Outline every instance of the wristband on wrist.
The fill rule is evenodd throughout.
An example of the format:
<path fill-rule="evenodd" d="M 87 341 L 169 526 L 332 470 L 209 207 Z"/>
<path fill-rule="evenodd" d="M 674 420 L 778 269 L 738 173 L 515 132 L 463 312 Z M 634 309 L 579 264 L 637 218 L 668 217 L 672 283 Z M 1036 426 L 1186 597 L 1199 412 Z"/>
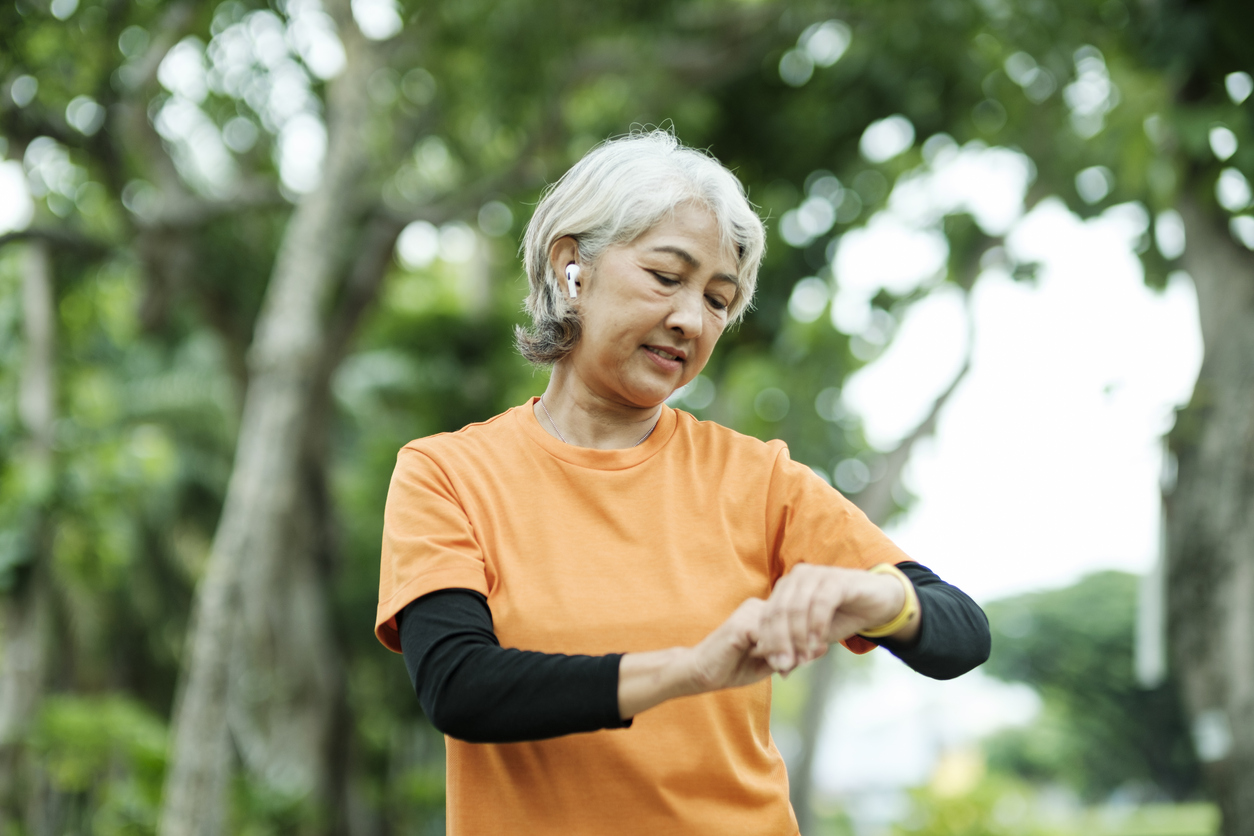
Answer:
<path fill-rule="evenodd" d="M 892 575 L 902 583 L 905 598 L 901 611 L 891 620 L 881 625 L 861 631 L 857 634 L 865 638 L 880 638 L 892 635 L 897 632 L 913 620 L 919 614 L 919 607 L 917 597 L 912 582 L 894 564 L 882 563 L 872 567 L 866 571 L 871 573 Z"/>

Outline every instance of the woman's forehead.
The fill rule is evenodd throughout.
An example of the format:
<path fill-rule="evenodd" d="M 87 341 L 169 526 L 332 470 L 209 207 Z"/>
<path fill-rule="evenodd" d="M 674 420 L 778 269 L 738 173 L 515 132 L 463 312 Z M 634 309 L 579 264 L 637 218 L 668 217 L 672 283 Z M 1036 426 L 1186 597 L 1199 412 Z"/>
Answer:
<path fill-rule="evenodd" d="M 705 207 L 688 203 L 681 205 L 632 242 L 631 246 L 638 251 L 676 258 L 691 267 L 711 267 L 734 276 L 739 270 L 734 242 L 725 238 L 714 214 Z"/>

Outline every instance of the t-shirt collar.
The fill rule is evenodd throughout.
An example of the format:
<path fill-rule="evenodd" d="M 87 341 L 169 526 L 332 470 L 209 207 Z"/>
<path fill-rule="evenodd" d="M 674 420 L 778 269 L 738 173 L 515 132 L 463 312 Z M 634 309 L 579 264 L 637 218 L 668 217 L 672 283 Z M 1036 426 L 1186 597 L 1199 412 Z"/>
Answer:
<path fill-rule="evenodd" d="M 515 419 L 526 436 L 533 442 L 555 457 L 567 463 L 598 470 L 620 470 L 633 467 L 647 460 L 664 447 L 674 433 L 677 425 L 676 412 L 666 404 L 662 405 L 657 425 L 650 435 L 639 445 L 628 448 L 605 450 L 574 446 L 561 441 L 547 432 L 535 417 L 534 405 L 540 398 L 532 397 L 525 403 L 512 409 Z"/>

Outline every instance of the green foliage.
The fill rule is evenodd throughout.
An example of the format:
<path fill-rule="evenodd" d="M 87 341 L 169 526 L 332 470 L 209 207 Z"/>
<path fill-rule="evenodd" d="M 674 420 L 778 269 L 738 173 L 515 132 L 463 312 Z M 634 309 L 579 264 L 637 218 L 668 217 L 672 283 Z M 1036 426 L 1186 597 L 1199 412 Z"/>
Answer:
<path fill-rule="evenodd" d="M 233 783 L 231 819 L 226 831 L 239 836 L 271 836 L 275 834 L 307 832 L 315 827 L 319 816 L 327 813 L 316 801 L 280 791 L 267 783 L 245 774 L 237 774 Z"/>
<path fill-rule="evenodd" d="M 55 697 L 46 699 L 27 742 L 52 786 L 62 793 L 78 798 L 89 820 L 90 832 L 104 836 L 155 833 L 168 742 L 165 721 L 146 707 L 123 695 L 96 697 Z"/>
<path fill-rule="evenodd" d="M 11 253 L 0 253 L 0 590 L 10 590 L 37 552 L 40 513 L 53 491 L 52 476 L 43 458 L 35 455 L 21 428 L 18 413 L 19 389 L 19 370 L 25 358 L 22 336 L 22 325 L 20 260 Z"/>
<path fill-rule="evenodd" d="M 1045 791 L 1003 776 L 990 775 L 965 792 L 941 793 L 930 787 L 911 792 L 911 810 L 904 821 L 892 827 L 893 836 L 1214 836 L 1218 831 L 1218 811 L 1212 804 L 1177 804 L 1116 805 L 1083 808 L 1052 791 Z"/>
<path fill-rule="evenodd" d="M 984 669 L 995 677 L 1028 683 L 1040 691 L 1046 704 L 1042 719 L 1027 729 L 1004 732 L 988 744 L 992 766 L 1035 780 L 1066 783 L 1088 798 L 1099 799 L 1126 785 L 1146 785 L 1179 800 L 1197 793 L 1200 777 L 1174 679 L 1150 690 L 1139 687 L 1132 669 L 1137 577 L 1122 572 L 1104 572 L 1088 576 L 1072 587 L 1016 597 L 986 605 L 993 633 L 993 652 Z"/>
<path fill-rule="evenodd" d="M 1030 787 L 1005 778 L 991 777 L 983 780 L 967 792 L 943 794 L 927 788 L 913 791 L 911 795 L 912 808 L 905 821 L 893 827 L 893 836 L 1060 836 L 1059 831 L 1041 824 L 1034 792 Z"/>

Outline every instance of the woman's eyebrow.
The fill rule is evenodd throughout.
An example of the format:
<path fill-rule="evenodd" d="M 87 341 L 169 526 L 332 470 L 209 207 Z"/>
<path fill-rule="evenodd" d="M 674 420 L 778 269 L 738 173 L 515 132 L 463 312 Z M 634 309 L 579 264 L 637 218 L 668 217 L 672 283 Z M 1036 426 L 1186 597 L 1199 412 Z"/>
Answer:
<path fill-rule="evenodd" d="M 676 256 L 687 264 L 695 269 L 699 269 L 701 265 L 699 260 L 687 251 L 679 247 L 668 245 L 663 245 L 652 248 L 652 252 L 657 252 L 668 253 Z M 729 282 L 737 287 L 739 283 L 736 277 L 725 273 L 718 273 L 713 278 Z"/>

